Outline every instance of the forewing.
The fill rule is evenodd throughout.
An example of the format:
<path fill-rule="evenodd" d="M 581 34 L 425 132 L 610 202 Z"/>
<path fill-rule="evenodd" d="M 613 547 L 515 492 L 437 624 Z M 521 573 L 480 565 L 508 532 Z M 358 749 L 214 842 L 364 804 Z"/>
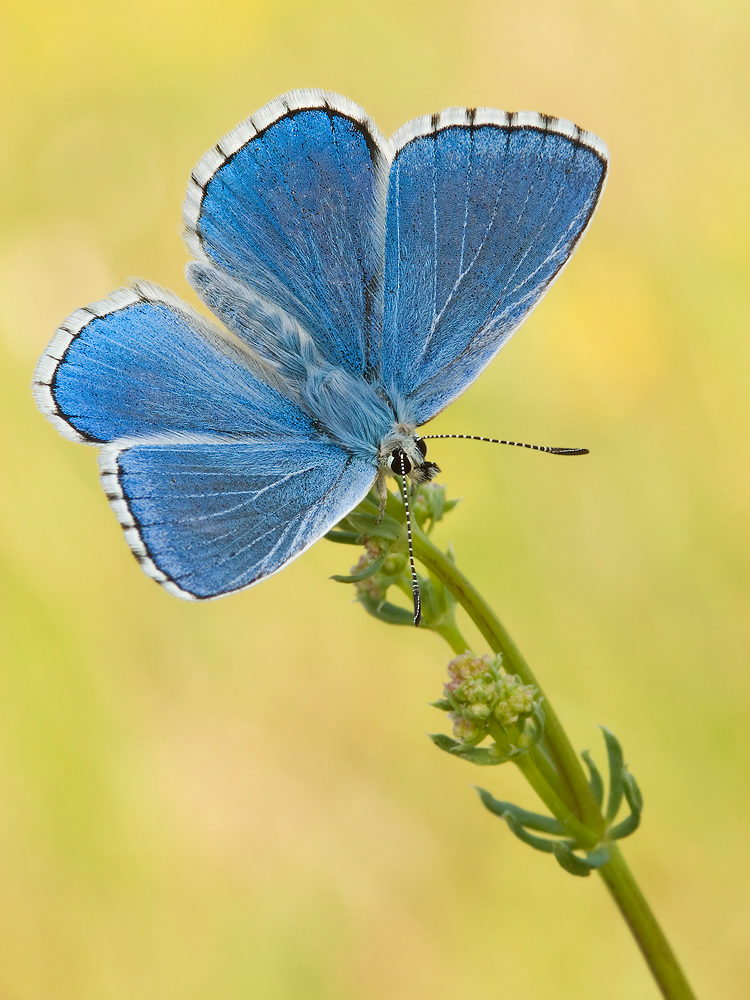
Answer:
<path fill-rule="evenodd" d="M 393 137 L 387 208 L 385 274 L 385 308 L 382 365 L 384 382 L 394 397 L 406 400 L 407 418 L 418 424 L 431 418 L 468 387 L 532 309 L 569 258 L 593 214 L 606 177 L 608 152 L 601 140 L 570 123 L 531 113 L 508 114 L 487 110 L 448 109 L 440 114 L 410 122 Z"/>
<path fill-rule="evenodd" d="M 329 442 L 298 439 L 271 441 L 262 437 L 222 438 L 165 436 L 133 443 L 119 442 L 102 449 L 100 477 L 132 549 L 145 571 L 177 597 L 196 600 L 217 597 L 248 587 L 272 574 L 300 555 L 364 498 L 373 483 L 375 469 Z"/>
<path fill-rule="evenodd" d="M 145 283 L 114 292 L 110 297 L 73 313 L 60 327 L 37 366 L 32 387 L 39 408 L 67 438 L 95 443 L 169 432 L 234 434 L 253 433 L 312 435 L 314 431 L 309 421 L 293 403 L 256 376 L 248 353 L 224 337 L 218 329 L 167 292 Z"/>
<path fill-rule="evenodd" d="M 101 450 L 102 486 L 143 569 L 177 596 L 192 599 L 210 598 L 246 587 L 276 571 L 307 548 L 361 500 L 372 484 L 376 467 L 354 457 L 325 436 L 295 404 L 257 377 L 247 352 L 222 337 L 218 330 L 166 292 L 141 283 L 73 314 L 59 329 L 34 373 L 34 394 L 41 411 L 69 438 L 106 446 Z"/>
<path fill-rule="evenodd" d="M 384 203 L 387 163 L 382 136 L 363 110 L 344 98 L 321 90 L 295 91 L 277 99 L 237 127 L 207 153 L 192 173 L 184 209 L 188 245 L 198 260 L 217 266 L 254 293 L 267 298 L 302 325 L 329 363 L 372 376 L 373 351 L 379 353 L 382 318 L 382 276 Z"/>

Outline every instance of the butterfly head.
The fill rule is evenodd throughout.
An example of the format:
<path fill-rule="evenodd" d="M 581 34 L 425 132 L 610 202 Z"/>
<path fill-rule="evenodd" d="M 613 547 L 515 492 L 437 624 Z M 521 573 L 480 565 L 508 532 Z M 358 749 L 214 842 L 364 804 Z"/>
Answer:
<path fill-rule="evenodd" d="M 436 463 L 429 461 L 424 461 L 424 456 L 426 452 L 426 444 L 418 437 L 415 442 L 423 457 L 422 461 L 414 464 L 405 451 L 397 447 L 390 455 L 388 461 L 388 468 L 395 476 L 408 476 L 414 483 L 421 485 L 430 482 L 440 470 Z"/>
<path fill-rule="evenodd" d="M 436 463 L 426 460 L 427 444 L 409 425 L 399 424 L 392 435 L 382 442 L 380 447 L 379 462 L 381 474 L 384 476 L 389 474 L 408 477 L 413 483 L 420 485 L 430 482 L 440 470 Z"/>

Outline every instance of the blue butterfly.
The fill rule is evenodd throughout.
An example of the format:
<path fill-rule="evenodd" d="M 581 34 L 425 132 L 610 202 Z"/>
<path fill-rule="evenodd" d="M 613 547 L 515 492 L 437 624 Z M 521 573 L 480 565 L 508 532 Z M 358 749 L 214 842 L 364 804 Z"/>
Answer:
<path fill-rule="evenodd" d="M 441 411 L 473 382 L 539 300 L 569 258 L 595 210 L 607 173 L 607 149 L 600 139 L 566 121 L 534 113 L 454 108 L 409 122 L 387 141 L 360 107 L 333 93 L 307 89 L 277 98 L 218 142 L 192 172 L 184 206 L 189 282 L 229 333 L 156 286 L 140 281 L 74 313 L 60 326 L 36 369 L 33 389 L 37 405 L 65 437 L 100 446 L 101 483 L 142 569 L 175 596 L 191 600 L 214 598 L 246 588 L 283 568 L 313 544 L 374 489 L 384 499 L 388 474 L 427 483 L 437 472 L 416 429 Z"/>

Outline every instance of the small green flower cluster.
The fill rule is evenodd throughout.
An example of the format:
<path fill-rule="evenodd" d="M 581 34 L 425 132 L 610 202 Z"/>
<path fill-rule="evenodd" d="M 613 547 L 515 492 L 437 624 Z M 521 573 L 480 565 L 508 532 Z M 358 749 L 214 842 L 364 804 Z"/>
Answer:
<path fill-rule="evenodd" d="M 532 714 L 536 706 L 536 691 L 532 686 L 523 684 L 516 675 L 500 674 L 501 655 L 476 657 L 472 652 L 467 651 L 451 661 L 447 667 L 451 680 L 444 685 L 445 698 L 452 708 L 449 716 L 453 721 L 454 736 L 463 742 L 477 743 L 488 733 L 493 722 L 505 728 Z"/>
<path fill-rule="evenodd" d="M 386 538 L 364 535 L 362 539 L 365 546 L 365 551 L 351 571 L 353 577 L 363 577 L 354 581 L 354 585 L 357 597 L 376 602 L 383 600 L 390 586 L 398 583 L 401 579 L 408 580 L 408 585 L 411 589 L 407 555 L 401 551 L 389 551 L 392 545 Z M 420 486 L 412 497 L 412 511 L 416 520 L 426 531 L 459 501 L 447 501 L 445 488 L 442 484 L 431 483 Z M 366 576 L 362 576 L 374 563 L 378 563 L 376 571 Z"/>
<path fill-rule="evenodd" d="M 365 551 L 351 571 L 354 576 L 359 576 L 376 562 L 381 561 L 381 565 L 374 574 L 355 581 L 353 585 L 358 598 L 362 597 L 374 601 L 382 601 L 385 597 L 389 587 L 402 576 L 407 567 L 407 557 L 398 551 L 386 555 L 387 545 L 380 538 L 364 538 Z"/>
<path fill-rule="evenodd" d="M 446 487 L 442 484 L 434 482 L 422 485 L 416 490 L 412 500 L 412 510 L 420 526 L 429 533 L 433 525 L 440 520 L 458 504 L 458 499 L 448 500 L 446 494 Z"/>
<path fill-rule="evenodd" d="M 335 574 L 333 580 L 355 586 L 356 598 L 370 615 L 390 624 L 414 627 L 414 586 L 409 563 L 405 508 L 399 498 L 389 494 L 383 511 L 378 497 L 372 493 L 325 536 L 332 541 L 343 544 L 365 546 L 365 552 L 348 575 Z M 443 636 L 456 648 L 455 639 L 459 634 L 455 621 L 456 600 L 440 581 L 419 575 L 418 584 L 422 600 L 421 626 Z M 447 499 L 445 487 L 439 484 L 430 483 L 419 486 L 410 496 L 409 502 L 412 515 L 412 533 L 424 542 L 436 523 L 455 507 L 458 501 Z M 390 588 L 396 588 L 413 607 L 408 608 L 387 599 Z"/>

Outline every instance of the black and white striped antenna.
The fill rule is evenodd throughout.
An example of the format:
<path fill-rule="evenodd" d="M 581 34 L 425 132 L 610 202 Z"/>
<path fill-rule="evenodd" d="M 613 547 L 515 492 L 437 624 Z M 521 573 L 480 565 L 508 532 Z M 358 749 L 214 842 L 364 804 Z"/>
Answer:
<path fill-rule="evenodd" d="M 411 572 L 414 607 L 414 625 L 418 626 L 421 619 L 421 598 L 413 554 L 412 535 L 408 494 L 407 480 L 405 475 L 400 475 L 397 477 L 400 484 L 405 509 L 409 559 Z"/>
<path fill-rule="evenodd" d="M 418 626 L 421 619 L 421 597 L 413 552 L 411 520 L 408 497 L 408 489 L 406 473 L 411 467 L 411 463 L 399 448 L 394 452 L 391 462 L 391 468 L 399 482 L 405 510 L 409 560 L 411 575 L 414 606 L 414 625 Z M 546 453 L 562 455 L 581 455 L 588 454 L 590 450 L 583 448 L 575 448 L 544 446 L 480 436 L 460 434 L 435 434 L 431 435 L 422 435 L 419 440 L 450 439 L 472 440 L 521 447 Z M 424 447 L 421 452 L 424 456 Z"/>
<path fill-rule="evenodd" d="M 426 434 L 421 436 L 422 440 L 433 439 L 455 439 L 472 440 L 486 442 L 525 448 L 553 454 L 564 455 L 584 455 L 589 453 L 589 449 L 583 448 L 575 448 L 543 446 L 507 440 L 496 439 L 480 436 L 460 434 Z"/>

